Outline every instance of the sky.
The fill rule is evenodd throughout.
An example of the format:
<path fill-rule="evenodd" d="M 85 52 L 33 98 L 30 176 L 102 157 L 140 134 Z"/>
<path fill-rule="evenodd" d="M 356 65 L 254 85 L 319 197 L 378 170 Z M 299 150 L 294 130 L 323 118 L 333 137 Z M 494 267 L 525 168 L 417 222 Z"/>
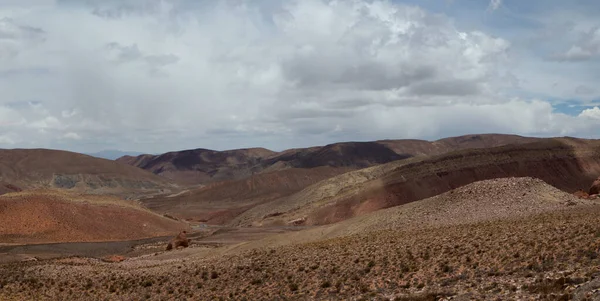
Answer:
<path fill-rule="evenodd" d="M 543 137 L 562 136 L 600 138 L 600 40 L 600 3 L 595 0 L 418 0 L 396 1 L 364 0 L 221 0 L 0 0 L 0 148 L 49 148 L 85 152 L 115 149 L 156 153 L 193 148 L 226 149 L 261 147 L 277 150 L 347 141 L 371 141 L 381 139 L 433 139 L 475 133 L 501 133 Z"/>

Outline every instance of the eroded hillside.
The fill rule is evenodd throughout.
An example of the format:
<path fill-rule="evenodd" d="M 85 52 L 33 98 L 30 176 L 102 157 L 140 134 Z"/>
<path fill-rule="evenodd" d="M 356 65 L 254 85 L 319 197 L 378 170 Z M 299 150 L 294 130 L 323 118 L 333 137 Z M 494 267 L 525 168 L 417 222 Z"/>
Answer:
<path fill-rule="evenodd" d="M 167 180 L 151 173 L 125 164 L 71 152 L 42 149 L 14 149 L 10 150 L 0 150 L 0 182 L 5 183 L 0 191 L 8 192 L 34 188 L 53 188 L 70 189 L 101 194 L 113 194 L 133 197 L 138 195 L 164 192 L 174 188 Z"/>
<path fill-rule="evenodd" d="M 232 221 L 232 225 L 245 225 L 296 224 L 313 225 L 333 223 L 366 213 L 427 198 L 476 181 L 506 177 L 536 177 L 564 191 L 573 192 L 582 188 L 587 188 L 600 172 L 600 142 L 593 140 L 586 140 L 570 138 L 557 138 L 555 139 L 542 139 L 537 142 L 518 145 L 511 145 L 487 149 L 475 149 L 459 151 L 432 157 L 399 161 L 338 176 L 308 187 L 296 194 L 267 203 L 249 210 Z"/>

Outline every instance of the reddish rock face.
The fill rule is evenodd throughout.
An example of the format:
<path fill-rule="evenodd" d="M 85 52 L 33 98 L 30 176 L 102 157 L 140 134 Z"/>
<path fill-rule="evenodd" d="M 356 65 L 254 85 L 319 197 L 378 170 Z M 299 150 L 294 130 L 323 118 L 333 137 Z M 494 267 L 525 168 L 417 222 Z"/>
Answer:
<path fill-rule="evenodd" d="M 600 194 L 600 177 L 598 177 L 592 184 L 589 190 L 589 195 Z"/>

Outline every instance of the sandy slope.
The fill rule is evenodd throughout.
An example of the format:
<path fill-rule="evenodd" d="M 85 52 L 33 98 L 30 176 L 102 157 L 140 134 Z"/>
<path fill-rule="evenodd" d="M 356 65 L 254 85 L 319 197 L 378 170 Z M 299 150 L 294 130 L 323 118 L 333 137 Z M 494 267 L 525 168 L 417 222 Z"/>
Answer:
<path fill-rule="evenodd" d="M 94 196 L 71 193 L 60 191 L 37 190 L 18 193 L 13 193 L 0 196 L 0 243 L 20 243 L 83 242 L 138 239 L 149 237 L 170 235 L 188 227 L 186 224 L 166 218 L 146 210 L 134 202 L 103 196 Z"/>

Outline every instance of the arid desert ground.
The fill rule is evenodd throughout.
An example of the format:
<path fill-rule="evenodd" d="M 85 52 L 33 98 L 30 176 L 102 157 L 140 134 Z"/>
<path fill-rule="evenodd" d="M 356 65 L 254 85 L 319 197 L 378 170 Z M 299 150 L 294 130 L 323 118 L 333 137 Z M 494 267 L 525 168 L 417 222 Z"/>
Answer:
<path fill-rule="evenodd" d="M 497 134 L 454 137 L 436 141 L 390 140 L 360 143 L 344 143 L 278 152 L 262 149 L 245 149 L 220 152 L 202 149 L 123 158 L 113 161 L 73 153 L 49 150 L 0 150 L 0 270 L 0 300 L 600 300 L 600 180 L 600 141 L 571 138 L 532 138 Z M 181 232 L 187 245 L 166 251 L 167 244 Z"/>

